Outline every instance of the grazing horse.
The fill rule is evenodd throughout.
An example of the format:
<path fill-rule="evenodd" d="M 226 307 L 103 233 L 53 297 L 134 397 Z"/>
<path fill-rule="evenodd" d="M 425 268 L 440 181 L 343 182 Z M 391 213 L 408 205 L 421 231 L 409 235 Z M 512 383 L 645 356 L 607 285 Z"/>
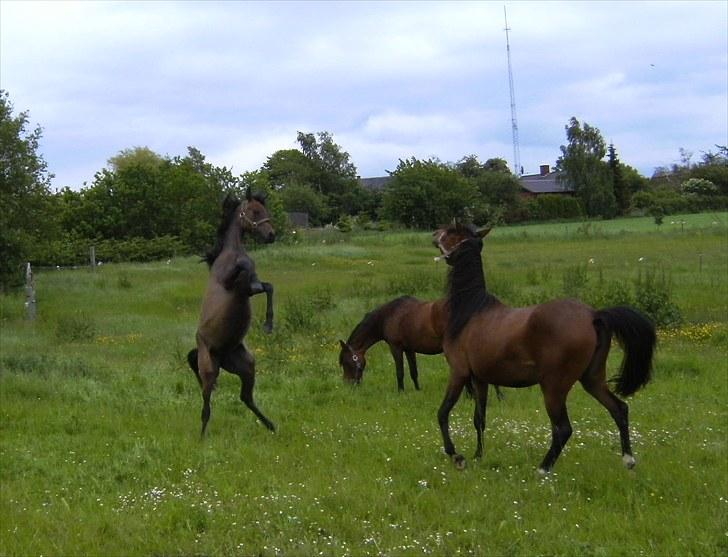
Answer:
<path fill-rule="evenodd" d="M 241 383 L 240 399 L 260 420 L 269 430 L 274 431 L 276 427 L 257 407 L 253 399 L 253 390 L 255 382 L 255 358 L 242 342 L 251 322 L 250 297 L 263 292 L 268 296 L 265 329 L 270 332 L 272 325 L 272 286 L 268 283 L 260 282 L 256 274 L 254 264 L 242 245 L 243 234 L 252 234 L 260 241 L 271 244 L 276 238 L 265 203 L 265 197 L 259 194 L 252 195 L 249 189 L 243 202 L 229 196 L 224 200 L 222 221 L 218 229 L 216 244 L 205 256 L 210 272 L 196 335 L 197 347 L 188 353 L 188 363 L 196 375 L 202 389 L 203 406 L 201 415 L 203 436 L 210 417 L 210 399 L 221 367 L 240 377 Z"/>
<path fill-rule="evenodd" d="M 386 341 L 395 363 L 398 390 L 404 391 L 404 369 L 403 354 L 406 356 L 412 380 L 416 390 L 420 390 L 416 357 L 416 353 L 429 355 L 442 354 L 442 340 L 447 319 L 445 299 L 430 302 L 426 302 L 410 296 L 403 296 L 386 303 L 367 314 L 351 333 L 347 342 L 340 340 L 339 364 L 343 369 L 344 380 L 356 384 L 361 382 L 366 365 L 366 353 L 370 347 L 381 341 Z M 499 399 L 503 398 L 500 390 L 496 385 L 496 392 Z M 465 385 L 471 393 L 470 385 Z"/>
<path fill-rule="evenodd" d="M 425 302 L 410 296 L 403 296 L 387 303 L 366 314 L 362 321 L 354 328 L 347 342 L 340 340 L 341 351 L 339 357 L 339 362 L 342 367 L 345 380 L 357 384 L 361 382 L 366 363 L 365 354 L 371 346 L 383 340 L 388 344 L 395 363 L 398 389 L 404 391 L 404 374 L 403 353 L 407 358 L 411 378 L 416 389 L 420 390 L 416 358 L 416 353 L 433 355 L 442 353 L 442 338 L 445 322 L 445 317 L 443 312 L 444 300 Z"/>
<path fill-rule="evenodd" d="M 655 327 L 646 317 L 628 306 L 596 310 L 576 300 L 557 300 L 530 307 L 512 308 L 503 304 L 487 290 L 481 256 L 482 238 L 491 230 L 456 224 L 434 231 L 433 241 L 449 265 L 448 292 L 449 315 L 444 338 L 443 349 L 451 370 L 449 384 L 437 415 L 446 453 L 461 470 L 465 465 L 465 458 L 457 453 L 449 434 L 449 414 L 467 382 L 472 381 L 476 396 L 474 423 L 477 435 L 476 459 L 482 457 L 488 384 L 516 387 L 540 386 L 552 428 L 551 446 L 540 465 L 539 472 L 546 473 L 551 470 L 572 432 L 566 406 L 567 395 L 576 381 L 580 381 L 584 389 L 607 409 L 619 428 L 623 462 L 628 469 L 635 465 L 630 443 L 627 404 L 612 393 L 606 382 L 606 362 L 613 334 L 623 347 L 625 357 L 615 381 L 617 394 L 628 397 L 649 382 L 656 339 Z"/>

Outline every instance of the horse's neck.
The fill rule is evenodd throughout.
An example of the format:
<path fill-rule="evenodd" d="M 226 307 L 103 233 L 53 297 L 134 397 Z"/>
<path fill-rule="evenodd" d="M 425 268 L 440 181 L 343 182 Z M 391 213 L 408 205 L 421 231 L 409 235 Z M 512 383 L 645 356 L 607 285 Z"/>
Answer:
<path fill-rule="evenodd" d="M 347 342 L 353 349 L 358 351 L 362 350 L 366 351 L 373 345 L 384 339 L 383 332 L 383 328 L 380 315 L 376 315 L 374 319 L 369 319 L 365 318 L 355 329 Z"/>
<path fill-rule="evenodd" d="M 245 252 L 242 241 L 242 234 L 243 232 L 239 223 L 233 222 L 228 229 L 226 233 L 224 245 L 226 249 L 229 249 L 238 252 L 240 251 Z"/>
<path fill-rule="evenodd" d="M 469 257 L 464 257 L 456 262 L 452 269 L 450 279 L 449 296 L 458 295 L 469 293 L 475 294 L 479 292 L 488 293 L 483 268 L 481 253 L 476 253 Z"/>
<path fill-rule="evenodd" d="M 466 257 L 462 257 L 455 262 L 449 277 L 449 288 L 448 299 L 449 313 L 446 333 L 449 338 L 457 338 L 460 333 L 469 322 L 472 317 L 487 309 L 499 304 L 497 298 L 487 292 L 480 253 L 478 252 Z"/>

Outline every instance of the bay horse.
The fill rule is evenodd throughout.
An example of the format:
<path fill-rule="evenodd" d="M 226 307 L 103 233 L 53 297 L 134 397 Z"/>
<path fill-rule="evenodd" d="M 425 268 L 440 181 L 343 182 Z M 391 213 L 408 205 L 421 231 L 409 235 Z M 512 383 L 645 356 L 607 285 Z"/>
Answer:
<path fill-rule="evenodd" d="M 420 390 L 416 354 L 436 355 L 442 353 L 442 341 L 447 320 L 446 309 L 446 299 L 429 302 L 410 296 L 402 296 L 386 303 L 366 314 L 353 330 L 346 342 L 340 340 L 339 363 L 343 370 L 344 381 L 359 384 L 362 380 L 366 364 L 366 353 L 370 347 L 382 340 L 387 343 L 395 363 L 396 377 L 399 392 L 404 390 L 404 368 L 403 353 L 407 360 L 412 381 L 416 390 Z M 500 389 L 496 387 L 497 397 L 502 400 Z"/>
<path fill-rule="evenodd" d="M 488 384 L 516 387 L 540 386 L 552 428 L 551 445 L 539 467 L 539 472 L 545 474 L 551 470 L 572 432 L 565 399 L 573 385 L 579 380 L 585 390 L 607 409 L 619 429 L 623 464 L 631 470 L 635 464 L 629 437 L 628 406 L 610 390 L 606 380 L 606 361 L 614 334 L 626 354 L 614 381 L 618 395 L 628 396 L 645 386 L 651 378 L 652 362 L 656 341 L 655 325 L 635 309 L 625 306 L 596 310 L 574 299 L 556 300 L 529 307 L 513 308 L 506 306 L 487 290 L 481 255 L 483 239 L 491 229 L 457 224 L 435 230 L 433 241 L 450 267 L 447 299 L 449 315 L 443 342 L 443 349 L 451 370 L 445 397 L 438 411 L 438 419 L 446 452 L 458 469 L 465 468 L 465 458 L 457 453 L 449 433 L 449 413 L 457 401 L 465 384 L 472 380 L 476 396 L 474 423 L 477 435 L 476 459 L 482 457 Z"/>
<path fill-rule="evenodd" d="M 420 390 L 416 358 L 416 353 L 432 355 L 442 353 L 442 335 L 445 323 L 443 311 L 444 301 L 426 302 L 410 296 L 403 296 L 390 301 L 368 313 L 354 329 L 346 342 L 339 340 L 341 349 L 339 359 L 345 380 L 357 384 L 361 382 L 366 363 L 365 354 L 371 346 L 381 341 L 386 341 L 395 363 L 397 383 L 400 391 L 404 390 L 404 372 L 403 353 L 407 360 L 411 378 L 416 390 Z"/>
<path fill-rule="evenodd" d="M 216 243 L 207 253 L 204 258 L 210 270 L 206 291 L 203 299 L 196 337 L 197 348 L 190 351 L 187 357 L 189 365 L 195 373 L 202 390 L 203 405 L 201 417 L 202 423 L 201 435 L 204 436 L 211 412 L 210 401 L 221 368 L 239 376 L 241 381 L 240 399 L 270 431 L 275 431 L 275 426 L 257 407 L 253 398 L 253 390 L 255 382 L 255 358 L 242 342 L 251 323 L 250 297 L 265 292 L 267 299 L 265 330 L 272 331 L 272 285 L 260 281 L 257 276 L 254 263 L 245 250 L 242 241 L 244 234 L 252 234 L 259 242 L 270 243 L 275 240 L 275 235 L 265 203 L 265 197 L 261 194 L 253 194 L 248 188 L 244 202 L 228 195 L 223 202 L 221 223 L 218 228 Z"/>

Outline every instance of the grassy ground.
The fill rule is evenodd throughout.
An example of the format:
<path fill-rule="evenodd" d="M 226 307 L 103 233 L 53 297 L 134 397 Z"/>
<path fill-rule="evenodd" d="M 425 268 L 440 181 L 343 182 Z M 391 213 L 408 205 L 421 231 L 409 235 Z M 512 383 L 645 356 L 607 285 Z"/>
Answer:
<path fill-rule="evenodd" d="M 506 400 L 488 405 L 485 457 L 458 473 L 443 454 L 435 415 L 448 375 L 442 356 L 420 357 L 422 391 L 397 392 L 393 366 L 386 346 L 373 347 L 363 383 L 358 389 L 343 385 L 337 365 L 337 339 L 345 338 L 367 310 L 404 292 L 431 299 L 441 295 L 447 267 L 433 262 L 435 252 L 426 233 L 307 233 L 294 243 L 269 246 L 254 253 L 260 276 L 276 285 L 276 331 L 268 337 L 260 331 L 264 300 L 255 300 L 256 321 L 247 342 L 258 359 L 257 403 L 280 429 L 270 435 L 238 401 L 238 378 L 224 374 L 215 393 L 208 439 L 199 442 L 200 391 L 183 358 L 191 347 L 207 269 L 192 258 L 147 265 L 106 265 L 97 269 L 38 273 L 38 321 L 24 322 L 22 294 L 0 296 L 0 555 L 371 555 L 467 554 L 484 555 L 724 555 L 728 550 L 728 466 L 726 397 L 728 389 L 728 214 L 668 217 L 660 228 L 650 219 L 617 220 L 603 223 L 509 227 L 495 230 L 486 240 L 485 265 L 490 288 L 511 304 L 551 298 L 575 287 L 586 300 L 613 284 L 630 285 L 649 272 L 666 284 L 684 319 L 679 327 L 661 330 L 653 382 L 629 401 L 637 467 L 633 472 L 621 467 L 617 430 L 606 411 L 577 387 L 568 398 L 574 434 L 550 477 L 538 478 L 535 471 L 549 443 L 549 426 L 538 389 L 506 390 Z M 460 400 L 451 420 L 455 444 L 469 457 L 475 449 L 471 401 Z M 610 357 L 610 370 L 618 366 L 622 355 L 616 348 Z"/>

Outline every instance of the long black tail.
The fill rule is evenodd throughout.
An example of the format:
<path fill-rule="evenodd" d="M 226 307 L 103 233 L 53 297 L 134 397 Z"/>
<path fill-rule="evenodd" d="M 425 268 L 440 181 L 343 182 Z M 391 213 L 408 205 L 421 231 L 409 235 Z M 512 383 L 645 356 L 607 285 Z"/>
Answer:
<path fill-rule="evenodd" d="M 199 375 L 198 362 L 198 349 L 196 348 L 190 351 L 187 356 L 188 365 L 192 370 L 197 378 L 198 382 L 202 385 L 201 379 Z"/>
<path fill-rule="evenodd" d="M 614 334 L 625 352 L 625 356 L 618 374 L 612 379 L 616 384 L 616 393 L 624 396 L 631 395 L 644 386 L 650 381 L 652 372 L 652 361 L 656 344 L 656 332 L 654 322 L 633 308 L 622 306 L 599 310 L 595 314 L 594 323 L 601 322 L 610 335 Z"/>

